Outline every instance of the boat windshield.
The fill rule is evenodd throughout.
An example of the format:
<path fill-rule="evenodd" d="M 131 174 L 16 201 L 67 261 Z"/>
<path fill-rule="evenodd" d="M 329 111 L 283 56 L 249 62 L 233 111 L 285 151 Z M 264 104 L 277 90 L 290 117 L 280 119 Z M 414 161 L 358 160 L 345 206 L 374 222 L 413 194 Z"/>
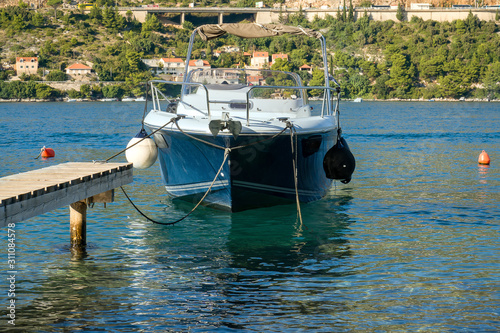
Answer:
<path fill-rule="evenodd" d="M 214 69 L 200 69 L 194 70 L 189 73 L 188 82 L 192 82 L 201 83 L 207 85 L 215 84 L 238 85 L 245 85 L 249 86 L 256 85 L 285 86 L 301 86 L 301 81 L 299 76 L 295 73 L 271 70 L 259 69 L 230 69 L 216 68 Z M 233 90 L 235 87 L 231 87 Z"/>
<path fill-rule="evenodd" d="M 301 87 L 302 85 L 299 75 L 295 73 L 272 70 L 260 69 L 227 69 L 218 68 L 214 69 L 199 69 L 190 71 L 187 82 L 203 84 L 208 90 L 247 90 L 251 88 L 250 98 L 279 98 L 288 97 L 297 98 L 302 96 L 302 89 L 271 89 L 276 86 L 285 87 Z M 200 86 L 186 86 L 184 95 L 196 93 Z"/>

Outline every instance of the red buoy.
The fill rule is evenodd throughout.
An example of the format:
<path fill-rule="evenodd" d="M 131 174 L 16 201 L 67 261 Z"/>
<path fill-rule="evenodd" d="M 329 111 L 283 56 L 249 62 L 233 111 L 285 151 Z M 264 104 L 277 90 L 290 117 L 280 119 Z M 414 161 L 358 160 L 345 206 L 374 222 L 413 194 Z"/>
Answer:
<path fill-rule="evenodd" d="M 55 153 L 53 149 L 49 148 L 47 148 L 44 146 L 41 151 L 41 157 L 43 158 L 47 158 L 54 157 L 55 155 Z"/>
<path fill-rule="evenodd" d="M 480 155 L 479 154 L 478 162 L 479 164 L 488 165 L 490 164 L 490 158 L 487 153 L 486 153 L 484 149 Z"/>

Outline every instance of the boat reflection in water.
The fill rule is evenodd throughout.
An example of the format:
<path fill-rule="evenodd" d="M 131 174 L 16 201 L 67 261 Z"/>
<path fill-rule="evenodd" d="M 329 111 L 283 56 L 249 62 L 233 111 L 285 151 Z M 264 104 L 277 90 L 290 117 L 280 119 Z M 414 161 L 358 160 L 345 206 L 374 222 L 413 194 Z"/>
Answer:
<path fill-rule="evenodd" d="M 324 272 L 332 270 L 333 266 L 340 265 L 343 258 L 349 255 L 348 241 L 344 236 L 346 229 L 351 222 L 349 216 L 341 211 L 343 206 L 349 203 L 350 197 L 341 197 L 336 200 L 321 201 L 302 206 L 304 221 L 301 225 L 297 216 L 296 209 L 293 205 L 279 206 L 272 209 L 262 209 L 258 214 L 246 212 L 235 214 L 231 217 L 231 226 L 228 238 L 227 246 L 232 258 L 231 267 L 255 271 L 298 272 L 308 272 L 316 270 Z M 324 211 L 329 211 L 330 215 L 326 219 Z M 332 204 L 338 205 L 332 208 Z"/>

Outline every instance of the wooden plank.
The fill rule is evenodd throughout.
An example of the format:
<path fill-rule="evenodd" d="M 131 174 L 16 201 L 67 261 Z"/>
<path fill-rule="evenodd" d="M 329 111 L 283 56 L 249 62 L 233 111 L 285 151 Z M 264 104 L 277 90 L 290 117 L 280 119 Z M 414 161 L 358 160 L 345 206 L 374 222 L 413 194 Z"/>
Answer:
<path fill-rule="evenodd" d="M 18 222 L 102 193 L 132 182 L 133 178 L 132 163 L 117 163 L 99 164 L 80 162 L 70 162 L 11 176 L 0 178 L 0 228 L 11 222 Z M 52 175 L 60 183 L 47 181 Z M 18 191 L 12 192 L 16 187 Z M 18 185 L 11 186 L 17 182 Z"/>

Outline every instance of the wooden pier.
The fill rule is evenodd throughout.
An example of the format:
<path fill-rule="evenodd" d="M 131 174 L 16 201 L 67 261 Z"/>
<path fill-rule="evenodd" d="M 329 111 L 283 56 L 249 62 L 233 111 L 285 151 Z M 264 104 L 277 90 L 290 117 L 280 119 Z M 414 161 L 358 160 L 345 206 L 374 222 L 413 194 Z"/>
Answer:
<path fill-rule="evenodd" d="M 81 162 L 70 162 L 0 178 L 0 228 L 10 223 L 16 223 L 70 204 L 70 225 L 72 245 L 85 245 L 86 215 L 87 203 L 96 202 L 113 202 L 113 189 L 132 182 L 133 178 L 132 163 L 103 163 Z"/>

